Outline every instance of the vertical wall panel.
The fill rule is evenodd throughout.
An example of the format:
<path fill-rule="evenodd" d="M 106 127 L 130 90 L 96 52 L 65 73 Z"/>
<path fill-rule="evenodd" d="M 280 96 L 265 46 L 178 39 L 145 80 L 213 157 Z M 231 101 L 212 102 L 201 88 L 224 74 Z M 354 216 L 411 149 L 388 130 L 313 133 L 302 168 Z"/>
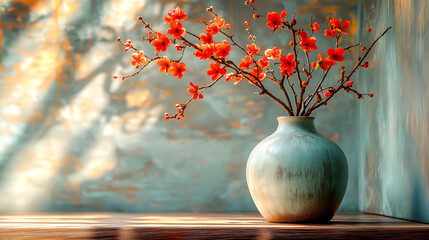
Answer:
<path fill-rule="evenodd" d="M 384 0 L 382 1 L 360 1 L 358 5 L 359 12 L 358 20 L 372 27 L 374 31 L 370 33 L 366 32 L 366 28 L 359 29 L 361 39 L 372 39 L 390 25 L 394 28 L 382 39 L 375 49 L 375 53 L 370 60 L 370 71 L 363 71 L 359 77 L 364 85 L 366 90 L 375 92 L 374 102 L 365 102 L 359 105 L 359 124 L 360 128 L 359 139 L 359 149 L 361 166 L 359 180 L 360 206 L 363 211 L 419 221 L 429 222 L 429 153 L 428 149 L 429 137 L 429 69 L 427 65 L 429 58 L 429 1 L 399 0 L 394 1 Z"/>

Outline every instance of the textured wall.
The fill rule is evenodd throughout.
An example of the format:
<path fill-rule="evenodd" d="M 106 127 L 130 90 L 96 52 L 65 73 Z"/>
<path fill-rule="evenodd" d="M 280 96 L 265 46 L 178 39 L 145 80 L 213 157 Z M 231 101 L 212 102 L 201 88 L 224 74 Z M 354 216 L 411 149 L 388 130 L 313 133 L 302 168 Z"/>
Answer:
<path fill-rule="evenodd" d="M 358 4 L 359 13 L 358 20 L 373 26 L 375 33 L 368 34 L 364 29 L 360 29 L 360 37 L 364 39 L 373 38 L 375 34 L 379 34 L 388 26 L 394 27 L 375 49 L 374 59 L 370 60 L 377 66 L 360 75 L 360 79 L 364 81 L 365 87 L 375 93 L 376 104 L 369 102 L 359 105 L 359 124 L 360 128 L 359 143 L 360 163 L 360 207 L 364 211 L 420 221 L 429 222 L 429 154 L 428 150 L 429 136 L 429 69 L 427 65 L 429 57 L 429 1 L 399 0 L 394 1 L 385 0 L 381 1 L 363 1 Z"/>
<path fill-rule="evenodd" d="M 211 81 L 204 74 L 209 64 L 195 61 L 189 62 L 188 74 L 181 81 L 159 73 L 157 66 L 147 69 L 145 73 L 124 82 L 110 78 L 115 73 L 130 72 L 130 55 L 125 54 L 115 41 L 116 37 L 139 39 L 143 27 L 135 19 L 140 15 L 152 22 L 154 27 L 164 29 L 162 18 L 168 10 L 176 6 L 177 1 L 106 1 L 98 0 L 6 1 L 1 2 L 0 59 L 0 211 L 256 211 L 247 189 L 245 178 L 245 165 L 251 149 L 262 139 L 275 130 L 277 116 L 285 114 L 280 107 L 265 98 L 251 93 L 255 89 L 244 82 L 232 88 L 229 84 L 220 85 L 206 92 L 204 100 L 190 107 L 186 120 L 165 122 L 163 116 L 164 111 L 174 112 L 174 104 L 188 98 L 186 91 L 188 80 L 200 83 Z M 349 187 L 342 205 L 343 210 L 357 210 L 357 153 L 355 135 L 355 97 L 346 95 L 345 99 L 335 101 L 317 114 L 316 124 L 320 131 L 341 145 L 348 158 L 350 169 Z M 355 1 L 286 1 L 264 1 L 261 11 L 286 9 L 291 14 L 296 9 L 301 9 L 306 22 L 311 13 L 321 22 L 325 21 L 325 15 L 335 12 L 352 20 L 352 32 L 356 33 L 356 23 L 352 14 L 355 8 Z M 194 16 L 202 16 L 207 6 L 214 5 L 232 25 L 242 26 L 242 19 L 249 16 L 249 10 L 244 8 L 243 1 L 194 1 L 180 1 L 181 7 Z M 276 45 L 287 46 L 290 37 L 277 34 L 260 40 L 264 47 L 270 48 Z M 202 31 L 200 26 L 186 24 L 187 30 Z M 237 35 L 243 43 L 246 38 L 242 30 L 237 29 Z M 318 47 L 326 47 L 325 37 L 320 37 Z M 263 25 L 254 31 L 268 33 Z"/>

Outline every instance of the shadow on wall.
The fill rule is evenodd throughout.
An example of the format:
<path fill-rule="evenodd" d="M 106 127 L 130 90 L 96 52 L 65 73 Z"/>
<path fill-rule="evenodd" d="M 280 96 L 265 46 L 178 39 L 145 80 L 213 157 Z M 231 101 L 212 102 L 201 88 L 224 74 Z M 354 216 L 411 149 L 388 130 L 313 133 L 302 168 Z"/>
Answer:
<path fill-rule="evenodd" d="M 174 104 L 187 98 L 186 82 L 211 81 L 195 69 L 207 69 L 207 63 L 189 61 L 189 73 L 184 82 L 159 73 L 157 68 L 149 69 L 135 78 L 123 82 L 111 79 L 112 74 L 131 72 L 129 58 L 115 41 L 116 37 L 139 39 L 143 27 L 134 20 L 141 14 L 154 23 L 155 27 L 165 30 L 162 19 L 168 10 L 176 6 L 176 1 L 30 1 L 2 1 L 0 40 L 2 45 L 0 56 L 1 65 L 0 102 L 0 210 L 5 211 L 256 211 L 247 189 L 244 171 L 248 155 L 256 143 L 275 130 L 276 117 L 283 114 L 277 105 L 250 93 L 255 89 L 244 84 L 232 88 L 224 84 L 205 95 L 205 100 L 192 106 L 185 121 L 165 123 L 162 117 L 164 111 L 174 112 Z M 317 113 L 318 123 L 326 128 L 320 130 L 340 144 L 347 154 L 351 168 L 356 165 L 353 136 L 354 122 L 354 101 L 348 98 L 345 102 L 335 102 L 324 112 Z M 353 19 L 354 2 L 333 1 L 321 2 L 283 1 L 277 0 L 265 3 L 261 10 L 286 8 L 291 13 L 295 9 L 302 9 L 305 19 L 313 13 L 324 20 L 325 14 L 336 11 Z M 238 26 L 250 14 L 241 1 L 199 1 L 183 3 L 182 8 L 194 16 L 203 16 L 205 8 L 211 4 L 224 16 L 231 16 L 230 23 Z M 350 186 L 342 208 L 349 210 L 357 209 L 357 175 L 351 172 Z M 290 39 L 280 35 L 260 40 L 264 48 L 269 48 L 275 45 L 287 46 Z M 246 42 L 246 35 L 242 29 L 237 29 L 238 41 Z M 203 30 L 197 25 L 189 25 L 190 29 Z M 320 47 L 326 46 L 326 42 L 320 40 Z M 148 53 L 152 48 L 142 48 Z M 231 56 L 238 59 L 243 56 Z"/>

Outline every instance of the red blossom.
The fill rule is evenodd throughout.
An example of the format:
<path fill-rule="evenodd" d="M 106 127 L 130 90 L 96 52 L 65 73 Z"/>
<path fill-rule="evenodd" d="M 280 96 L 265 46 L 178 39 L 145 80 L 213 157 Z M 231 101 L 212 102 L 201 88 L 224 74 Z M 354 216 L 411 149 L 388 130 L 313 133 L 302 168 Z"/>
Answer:
<path fill-rule="evenodd" d="M 131 64 L 136 67 L 140 66 L 141 65 L 146 64 L 147 62 L 145 58 L 144 51 L 138 51 L 140 52 L 136 52 L 132 54 L 132 59 Z"/>
<path fill-rule="evenodd" d="M 275 30 L 282 25 L 282 18 L 284 18 L 287 14 L 287 12 L 283 10 L 280 15 L 278 12 L 271 12 L 267 14 L 267 18 L 268 22 L 266 24 L 267 27 L 272 28 L 273 32 Z"/>
<path fill-rule="evenodd" d="M 333 94 L 329 91 L 328 90 L 325 94 L 325 97 L 330 98 L 332 95 Z"/>
<path fill-rule="evenodd" d="M 327 70 L 336 63 L 335 62 L 335 61 L 328 58 L 330 57 L 323 58 L 322 52 L 318 54 L 318 59 L 317 63 L 314 63 L 313 61 L 312 66 L 316 69 L 316 71 L 319 66 L 324 70 L 326 71 Z"/>
<path fill-rule="evenodd" d="M 320 23 L 319 25 L 316 21 L 315 24 L 314 22 L 312 28 L 315 32 L 319 32 Z"/>
<path fill-rule="evenodd" d="M 333 29 L 334 29 L 344 34 L 348 34 L 349 33 L 346 29 L 350 27 L 350 21 L 344 21 L 342 24 L 340 20 L 341 19 L 332 18 L 334 19 L 331 19 L 329 24 L 332 30 Z"/>
<path fill-rule="evenodd" d="M 255 55 L 259 52 L 260 48 L 256 46 L 256 44 L 254 43 L 250 45 L 247 45 L 248 50 L 247 53 L 251 56 Z"/>
<path fill-rule="evenodd" d="M 344 52 L 343 48 L 338 48 L 335 50 L 331 48 L 327 50 L 327 54 L 329 55 L 329 59 L 333 60 L 337 62 L 340 62 L 344 60 L 345 59 L 343 55 L 344 53 Z"/>
<path fill-rule="evenodd" d="M 193 95 L 193 99 L 195 100 L 199 98 L 200 99 L 204 98 L 203 97 L 203 95 L 199 93 L 199 86 L 197 85 L 195 85 L 191 82 L 188 84 L 192 87 L 187 89 L 187 92 Z"/>
<path fill-rule="evenodd" d="M 336 36 L 335 35 L 337 34 L 337 31 L 335 30 L 326 29 L 325 32 L 325 36 L 332 38 Z"/>
<path fill-rule="evenodd" d="M 238 84 L 243 78 L 243 75 L 242 74 L 238 74 L 230 73 L 226 75 L 226 81 L 229 81 L 234 80 L 234 85 Z"/>
<path fill-rule="evenodd" d="M 179 43 L 176 43 L 174 46 L 177 51 L 180 51 L 182 48 Z"/>
<path fill-rule="evenodd" d="M 211 34 L 209 33 L 205 34 L 201 33 L 200 36 L 200 40 L 203 45 L 208 44 L 210 44 L 214 42 Z"/>
<path fill-rule="evenodd" d="M 372 30 L 369 26 L 367 29 L 368 32 L 371 32 Z"/>
<path fill-rule="evenodd" d="M 172 35 L 174 39 L 179 39 L 181 37 L 185 36 L 186 32 L 186 31 L 183 27 L 182 29 L 182 24 L 179 22 L 171 21 L 169 25 L 170 25 L 170 29 L 167 30 L 167 34 Z"/>
<path fill-rule="evenodd" d="M 292 70 L 296 68 L 296 63 L 294 60 L 294 55 L 291 53 L 290 53 L 286 56 L 281 55 L 280 60 L 281 64 L 279 68 L 281 69 L 279 70 L 284 70 L 291 76 L 293 75 L 293 71 Z"/>
<path fill-rule="evenodd" d="M 167 75 L 170 68 L 170 60 L 169 58 L 165 56 L 164 58 L 157 60 L 157 65 L 160 66 L 160 70 L 158 71 L 162 72 L 165 72 L 166 76 Z"/>
<path fill-rule="evenodd" d="M 257 63 L 260 69 L 262 69 L 267 67 L 271 64 L 269 63 L 271 62 L 267 61 L 267 57 L 264 57 L 257 62 Z"/>
<path fill-rule="evenodd" d="M 225 68 L 221 68 L 221 63 L 210 63 L 210 69 L 206 71 L 209 76 L 212 76 L 212 79 L 213 81 L 216 80 L 219 75 L 223 75 L 226 74 L 226 70 Z"/>
<path fill-rule="evenodd" d="M 165 34 L 161 33 L 157 33 L 157 39 L 153 40 L 151 44 L 156 48 L 155 51 L 158 52 L 162 51 L 165 52 L 170 44 L 171 44 L 171 41 Z"/>
<path fill-rule="evenodd" d="M 303 81 L 301 84 L 302 87 L 307 87 L 308 86 L 308 82 L 307 81 Z"/>
<path fill-rule="evenodd" d="M 317 49 L 316 42 L 316 38 L 314 37 L 308 37 L 307 33 L 303 31 L 300 32 L 301 44 L 301 48 L 302 48 L 304 52 L 311 52 L 311 50 L 315 50 Z"/>
<path fill-rule="evenodd" d="M 212 44 L 208 44 L 204 46 L 200 46 L 197 44 L 194 45 L 200 50 L 198 50 L 196 51 L 194 55 L 202 60 L 209 59 L 216 49 L 216 46 L 213 42 Z"/>
<path fill-rule="evenodd" d="M 242 74 L 238 74 L 236 78 L 235 77 L 234 85 L 238 84 L 243 78 L 243 75 Z"/>
<path fill-rule="evenodd" d="M 177 5 L 176 9 L 173 9 L 169 11 L 167 16 L 164 17 L 164 20 L 166 24 L 168 24 L 172 21 L 179 21 L 187 19 L 188 16 L 185 14 L 183 9 L 180 9 L 179 5 L 178 7 Z"/>
<path fill-rule="evenodd" d="M 223 43 L 216 44 L 215 57 L 222 58 L 226 58 L 231 50 L 231 46 L 228 44 L 226 40 L 225 40 L 221 42 Z"/>
<path fill-rule="evenodd" d="M 214 23 L 218 25 L 219 29 L 223 28 L 225 25 L 225 19 L 222 19 L 217 16 L 216 15 L 214 22 Z"/>
<path fill-rule="evenodd" d="M 181 62 L 180 61 L 180 65 L 178 62 L 172 62 L 171 66 L 169 70 L 169 74 L 170 72 L 173 76 L 174 77 L 178 77 L 180 80 L 186 72 L 186 67 L 185 63 Z"/>
<path fill-rule="evenodd" d="M 280 50 L 276 47 L 275 47 L 271 49 L 267 49 L 265 52 L 265 55 L 269 58 L 267 59 L 271 59 L 271 60 L 279 58 L 281 55 L 281 50 Z"/>
<path fill-rule="evenodd" d="M 255 83 L 259 81 L 257 80 L 262 81 L 266 76 L 266 74 L 265 73 L 261 73 L 261 69 L 255 66 L 254 66 L 252 71 L 248 75 L 250 79 L 251 84 L 252 83 Z M 256 78 L 253 76 L 255 76 L 259 79 L 254 79 Z"/>
<path fill-rule="evenodd" d="M 209 25 L 207 27 L 205 30 L 206 32 L 212 34 L 210 35 L 215 35 L 223 28 L 221 27 L 225 27 L 225 20 L 220 18 L 216 16 L 215 19 L 215 21 Z"/>
<path fill-rule="evenodd" d="M 228 74 L 227 73 L 225 77 L 225 81 L 227 81 L 227 82 L 231 80 L 234 80 L 236 76 L 235 75 L 234 73 L 229 73 Z"/>
<path fill-rule="evenodd" d="M 348 87 L 352 87 L 352 86 L 354 82 L 352 81 L 348 81 L 347 85 Z"/>
<path fill-rule="evenodd" d="M 213 24 L 208 25 L 206 29 L 205 30 L 206 32 L 211 34 L 212 35 L 216 35 L 220 30 L 219 26 L 217 24 L 213 23 Z"/>
<path fill-rule="evenodd" d="M 242 59 L 241 63 L 239 65 L 240 68 L 244 70 L 247 70 L 249 67 L 252 62 L 253 64 L 253 56 L 251 59 L 250 56 L 246 56 L 246 57 Z"/>

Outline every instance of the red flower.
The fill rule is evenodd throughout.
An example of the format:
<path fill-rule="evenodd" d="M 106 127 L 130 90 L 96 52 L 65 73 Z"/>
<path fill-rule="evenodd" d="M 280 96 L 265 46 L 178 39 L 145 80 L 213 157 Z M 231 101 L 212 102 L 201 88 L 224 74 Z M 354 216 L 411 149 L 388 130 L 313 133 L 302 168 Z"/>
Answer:
<path fill-rule="evenodd" d="M 193 95 L 193 99 L 196 100 L 197 98 L 202 99 L 203 97 L 203 95 L 199 93 L 199 86 L 197 85 L 195 85 L 191 82 L 188 84 L 192 87 L 187 89 L 188 93 L 192 94 Z"/>
<path fill-rule="evenodd" d="M 238 84 L 243 78 L 243 75 L 242 74 L 238 74 L 234 82 L 234 85 Z"/>
<path fill-rule="evenodd" d="M 143 64 L 146 64 L 147 61 L 146 60 L 144 56 L 145 56 L 143 51 L 139 51 L 141 52 L 136 52 L 132 54 L 132 59 L 131 64 L 136 67 L 137 67 Z"/>
<path fill-rule="evenodd" d="M 307 33 L 303 31 L 300 32 L 301 44 L 301 48 L 306 52 L 311 52 L 311 50 L 315 50 L 317 49 L 316 42 L 316 38 L 314 37 L 308 37 Z"/>
<path fill-rule="evenodd" d="M 164 20 L 166 24 L 168 24 L 172 21 L 179 21 L 184 20 L 188 17 L 186 16 L 188 15 L 184 14 L 184 10 L 177 6 L 176 9 L 173 9 L 168 12 L 168 15 L 164 17 Z"/>
<path fill-rule="evenodd" d="M 326 29 L 325 32 L 325 36 L 332 38 L 336 36 L 335 35 L 337 34 L 337 31 L 335 30 Z"/>
<path fill-rule="evenodd" d="M 223 28 L 225 25 L 224 26 L 225 22 L 225 19 L 221 19 L 217 16 L 216 15 L 214 22 L 214 23 L 218 25 L 219 29 Z"/>
<path fill-rule="evenodd" d="M 165 72 L 166 76 L 168 73 L 168 71 L 170 67 L 170 59 L 166 56 L 162 59 L 157 60 L 157 65 L 159 65 L 161 67 L 159 71 L 161 72 Z"/>
<path fill-rule="evenodd" d="M 235 75 L 234 73 L 228 73 L 225 77 L 225 81 L 227 81 L 227 82 L 231 80 L 234 80 L 236 76 Z"/>
<path fill-rule="evenodd" d="M 252 72 L 249 73 L 251 74 L 248 74 L 251 83 L 255 83 L 259 81 L 257 80 L 262 81 L 266 76 L 266 74 L 265 73 L 261 73 L 261 69 L 255 66 L 254 65 Z M 254 78 L 256 77 L 254 77 L 255 75 L 258 79 L 258 80 Z"/>
<path fill-rule="evenodd" d="M 248 50 L 247 53 L 251 56 L 255 55 L 259 52 L 260 48 L 256 46 L 256 44 L 254 43 L 250 45 L 247 45 Z"/>
<path fill-rule="evenodd" d="M 267 18 L 268 22 L 266 24 L 267 27 L 272 28 L 273 32 L 275 30 L 282 25 L 282 18 L 284 18 L 287 14 L 287 12 L 283 10 L 280 16 L 278 12 L 271 12 L 267 14 Z"/>
<path fill-rule="evenodd" d="M 222 43 L 216 44 L 215 56 L 221 58 L 226 58 L 228 56 L 231 49 L 231 47 L 227 42 L 225 39 Z"/>
<path fill-rule="evenodd" d="M 206 32 L 211 34 L 212 35 L 216 35 L 220 30 L 219 26 L 217 24 L 213 23 L 209 25 L 208 25 L 206 29 L 205 30 Z"/>
<path fill-rule="evenodd" d="M 368 32 L 371 32 L 372 30 L 369 26 L 367 29 Z"/>
<path fill-rule="evenodd" d="M 207 44 L 206 46 L 199 46 L 198 44 L 194 44 L 200 49 L 196 51 L 194 55 L 199 58 L 201 59 L 199 60 L 204 60 L 210 58 L 211 54 L 212 56 L 216 47 L 214 43 L 211 44 Z"/>
<path fill-rule="evenodd" d="M 345 58 L 343 56 L 344 52 L 343 48 L 338 48 L 335 50 L 331 48 L 327 50 L 327 54 L 329 55 L 329 59 L 339 62 L 343 61 Z"/>
<path fill-rule="evenodd" d="M 318 59 L 317 63 L 312 62 L 314 63 L 312 65 L 317 71 L 317 69 L 319 66 L 325 71 L 335 64 L 335 61 L 328 58 L 323 58 L 322 53 L 319 53 L 318 55 Z"/>
<path fill-rule="evenodd" d="M 259 68 L 262 69 L 268 67 L 270 64 L 271 63 L 267 61 L 267 57 L 263 57 L 263 58 L 259 60 L 257 64 L 258 64 Z"/>
<path fill-rule="evenodd" d="M 162 33 L 157 33 L 157 39 L 153 40 L 151 44 L 157 49 L 154 51 L 158 52 L 163 51 L 164 53 L 167 49 L 167 48 L 171 43 L 170 39 L 164 34 Z"/>
<path fill-rule="evenodd" d="M 316 21 L 315 24 L 314 22 L 312 27 L 315 32 L 319 32 L 320 23 L 319 25 Z"/>
<path fill-rule="evenodd" d="M 221 68 L 221 63 L 210 63 L 210 69 L 206 71 L 209 76 L 212 76 L 212 79 L 213 81 L 216 80 L 219 74 L 222 75 L 226 74 L 226 70 L 225 68 Z"/>
<path fill-rule="evenodd" d="M 275 59 L 279 58 L 281 54 L 281 50 L 280 50 L 276 47 L 275 47 L 271 49 L 267 49 L 265 52 L 265 54 L 268 58 L 269 59 Z"/>
<path fill-rule="evenodd" d="M 307 87 L 308 86 L 308 82 L 307 81 L 303 81 L 301 84 L 302 87 Z"/>
<path fill-rule="evenodd" d="M 172 62 L 170 69 L 169 70 L 169 74 L 170 72 L 173 76 L 174 77 L 178 77 L 180 80 L 186 72 L 186 67 L 185 63 L 181 62 L 180 64 L 177 62 Z"/>
<path fill-rule="evenodd" d="M 326 97 L 329 98 L 331 97 L 332 93 L 329 91 L 328 90 L 325 94 Z"/>
<path fill-rule="evenodd" d="M 251 58 L 248 56 L 246 56 L 246 57 L 242 59 L 241 63 L 239 65 L 240 68 L 244 70 L 247 70 L 249 67 L 252 62 L 253 64 L 253 57 Z"/>
<path fill-rule="evenodd" d="M 226 81 L 236 80 L 234 81 L 234 85 L 238 84 L 243 78 L 243 75 L 242 74 L 238 74 L 230 73 L 226 75 Z"/>
<path fill-rule="evenodd" d="M 280 60 L 281 64 L 279 68 L 281 69 L 279 70 L 284 70 L 291 76 L 293 75 L 293 71 L 292 70 L 296 68 L 296 63 L 294 60 L 294 55 L 291 53 L 290 53 L 286 56 L 281 55 Z"/>
<path fill-rule="evenodd" d="M 183 27 L 182 29 L 182 24 L 179 22 L 171 21 L 170 24 L 170 29 L 167 30 L 167 34 L 172 35 L 174 39 L 177 39 L 181 37 L 185 36 L 186 32 L 186 31 Z"/>
<path fill-rule="evenodd" d="M 201 33 L 200 36 L 200 40 L 203 45 L 212 43 L 214 42 L 211 34 L 209 33 L 205 34 Z"/>
<path fill-rule="evenodd" d="M 347 85 L 348 87 L 352 87 L 352 86 L 354 82 L 352 81 L 348 81 Z"/>
<path fill-rule="evenodd" d="M 334 29 L 342 33 L 346 34 L 350 33 L 346 29 L 350 27 L 350 21 L 344 21 L 342 24 L 341 21 L 338 19 L 335 18 L 331 19 L 329 24 L 332 30 L 333 29 Z"/>
<path fill-rule="evenodd" d="M 212 24 L 208 25 L 206 29 L 205 30 L 206 32 L 212 34 L 210 35 L 215 35 L 223 28 L 221 27 L 225 27 L 225 20 L 220 18 L 216 16 L 215 19 L 215 20 Z"/>

